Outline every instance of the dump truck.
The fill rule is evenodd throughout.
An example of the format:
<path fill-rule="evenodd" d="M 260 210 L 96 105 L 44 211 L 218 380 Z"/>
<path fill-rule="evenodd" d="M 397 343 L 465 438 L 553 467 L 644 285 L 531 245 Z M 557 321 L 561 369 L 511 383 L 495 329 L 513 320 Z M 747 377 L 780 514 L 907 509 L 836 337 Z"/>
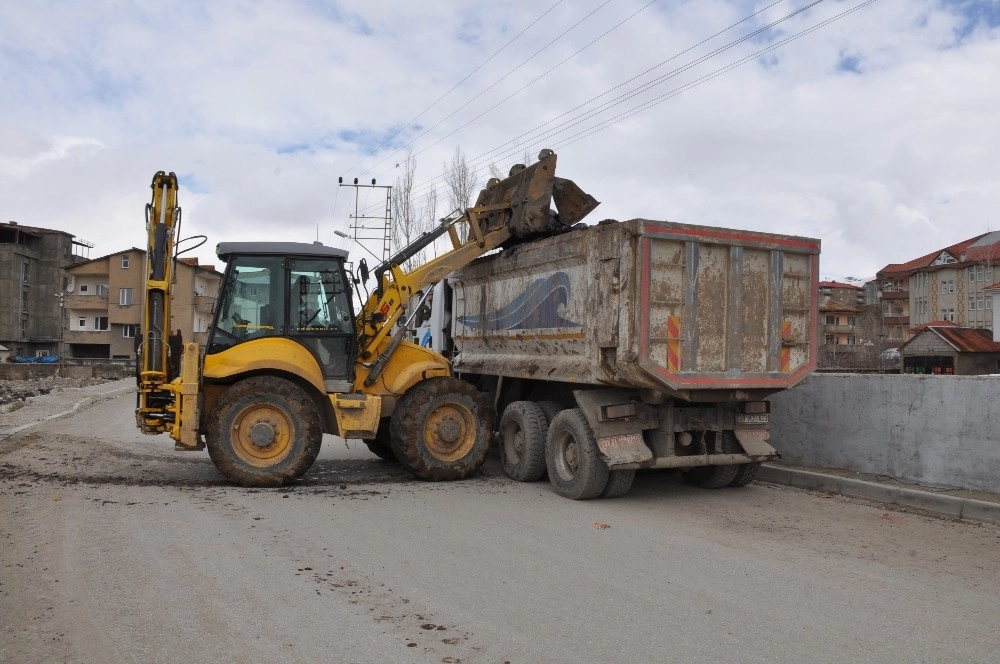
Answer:
<path fill-rule="evenodd" d="M 641 219 L 611 220 L 511 246 L 455 271 L 436 291 L 430 343 L 453 359 L 453 371 L 488 394 L 500 416 L 498 445 L 505 472 L 517 481 L 536 481 L 546 475 L 558 494 L 575 499 L 622 496 L 630 490 L 637 469 L 680 469 L 686 481 L 709 489 L 745 485 L 754 479 L 761 463 L 778 455 L 770 443 L 770 394 L 793 386 L 815 369 L 819 241 L 809 238 Z"/>
<path fill-rule="evenodd" d="M 428 480 L 453 480 L 471 476 L 482 464 L 494 433 L 494 407 L 474 385 L 455 376 L 447 357 L 405 339 L 407 324 L 421 307 L 419 295 L 448 274 L 486 253 L 516 241 L 538 237 L 580 221 L 597 203 L 569 180 L 555 176 L 556 155 L 546 149 L 535 164 L 489 182 L 475 206 L 447 219 L 371 271 L 362 258 L 355 273 L 347 271 L 348 252 L 319 244 L 268 241 L 219 243 L 216 254 L 227 264 L 205 349 L 196 343 L 172 344 L 168 340 L 173 283 L 181 217 L 176 174 L 163 171 L 154 174 L 152 201 L 145 207 L 148 254 L 141 342 L 138 353 L 136 427 L 150 435 L 168 433 L 182 452 L 206 449 L 219 472 L 243 486 L 276 486 L 294 481 L 312 467 L 324 433 L 365 440 L 374 453 L 395 458 L 416 476 Z M 446 235 L 452 245 L 435 259 L 403 269 L 416 254 Z M 356 292 L 374 282 L 363 299 Z M 355 312 L 355 297 L 364 302 Z"/>

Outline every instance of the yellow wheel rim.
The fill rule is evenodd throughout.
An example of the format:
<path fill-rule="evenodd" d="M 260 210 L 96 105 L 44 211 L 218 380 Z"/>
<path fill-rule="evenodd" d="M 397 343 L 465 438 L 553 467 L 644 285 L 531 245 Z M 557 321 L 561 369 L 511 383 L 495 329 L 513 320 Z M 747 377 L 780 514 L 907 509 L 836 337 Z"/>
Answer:
<path fill-rule="evenodd" d="M 256 404 L 243 409 L 234 420 L 232 431 L 233 450 L 242 461 L 257 467 L 270 467 L 284 460 L 290 452 L 292 445 L 293 423 L 284 411 L 269 404 Z"/>
<path fill-rule="evenodd" d="M 433 456 L 442 461 L 448 462 L 460 459 L 467 455 L 476 443 L 476 422 L 471 410 L 460 404 L 448 403 L 436 408 L 427 419 L 423 431 L 423 437 L 426 448 Z"/>

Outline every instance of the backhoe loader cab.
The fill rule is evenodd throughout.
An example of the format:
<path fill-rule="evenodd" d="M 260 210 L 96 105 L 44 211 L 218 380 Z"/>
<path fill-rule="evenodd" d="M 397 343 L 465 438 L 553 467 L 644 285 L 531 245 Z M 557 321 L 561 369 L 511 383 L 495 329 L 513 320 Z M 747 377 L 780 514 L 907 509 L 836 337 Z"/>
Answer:
<path fill-rule="evenodd" d="M 220 243 L 217 254 L 227 265 L 205 356 L 215 355 L 252 340 L 280 337 L 292 340 L 304 347 L 315 359 L 330 391 L 347 391 L 352 380 L 355 346 L 352 300 L 344 265 L 347 255 L 345 251 L 315 243 Z"/>

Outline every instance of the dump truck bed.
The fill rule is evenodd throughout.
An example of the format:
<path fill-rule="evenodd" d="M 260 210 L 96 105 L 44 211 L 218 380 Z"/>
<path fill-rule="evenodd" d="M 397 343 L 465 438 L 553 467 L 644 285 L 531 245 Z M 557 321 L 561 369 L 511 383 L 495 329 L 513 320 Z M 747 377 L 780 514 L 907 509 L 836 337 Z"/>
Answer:
<path fill-rule="evenodd" d="M 452 336 L 456 352 L 454 364 L 458 372 L 565 382 L 651 389 L 688 399 L 699 399 L 699 392 L 722 390 L 752 391 L 756 395 L 788 388 L 801 380 L 815 367 L 819 241 L 807 238 L 639 219 L 620 222 L 609 221 L 523 244 L 479 260 L 448 278 L 453 289 Z"/>

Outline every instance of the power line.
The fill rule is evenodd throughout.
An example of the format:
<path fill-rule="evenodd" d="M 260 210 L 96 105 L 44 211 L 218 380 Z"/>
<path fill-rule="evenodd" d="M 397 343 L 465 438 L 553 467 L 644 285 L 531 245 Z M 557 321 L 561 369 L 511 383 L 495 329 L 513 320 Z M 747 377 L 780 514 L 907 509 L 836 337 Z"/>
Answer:
<path fill-rule="evenodd" d="M 469 162 L 472 166 L 483 164 L 488 158 L 496 159 L 503 156 L 508 156 L 522 148 L 511 149 L 506 147 L 512 142 L 531 135 L 557 120 L 585 107 L 615 90 L 641 78 L 649 73 L 742 24 L 783 1 L 777 0 L 770 4 L 657 64 L 567 111 L 476 157 Z M 722 47 L 696 61 L 700 62 L 759 34 L 823 1 L 816 0 L 812 4 L 794 11 L 789 14 Z M 436 186 L 446 179 L 447 174 L 442 174 L 422 183 L 415 188 L 418 193 L 425 190 L 432 185 Z M 552 134 L 551 129 L 546 135 L 533 138 L 535 142 Z M 573 120 L 568 120 L 558 126 L 563 126 Z M 689 68 L 694 65 L 690 64 L 684 67 Z M 607 102 L 601 109 L 611 103 Z"/>
<path fill-rule="evenodd" d="M 374 154 L 435 106 L 447 97 L 468 79 L 496 57 L 509 46 L 565 0 L 558 0 L 555 3 L 485 60 L 476 67 L 450 89 L 403 126 L 396 131 L 378 146 L 369 152 L 346 170 L 350 172 L 366 159 Z M 395 150 L 390 156 L 395 154 L 400 150 Z M 371 169 L 367 169 L 361 173 L 366 173 Z"/>
<path fill-rule="evenodd" d="M 613 0 L 606 0 L 571 26 L 498 79 L 467 101 L 451 113 L 413 138 L 408 144 L 388 155 L 363 172 L 366 173 L 383 163 L 393 155 L 403 149 L 409 148 L 419 139 L 445 122 L 489 91 L 569 33 Z"/>

